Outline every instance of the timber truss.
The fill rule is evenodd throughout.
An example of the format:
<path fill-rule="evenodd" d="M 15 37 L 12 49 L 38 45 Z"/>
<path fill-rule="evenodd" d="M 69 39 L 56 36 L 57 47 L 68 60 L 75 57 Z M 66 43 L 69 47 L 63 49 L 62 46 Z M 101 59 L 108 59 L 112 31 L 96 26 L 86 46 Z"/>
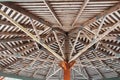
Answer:
<path fill-rule="evenodd" d="M 29 0 L 25 2 L 21 0 L 14 2 L 1 2 L 0 5 L 0 71 L 7 73 L 15 74 L 34 78 L 44 80 L 61 80 L 63 77 L 63 73 L 62 69 L 63 67 L 62 62 L 70 63 L 74 61 L 74 66 L 72 63 L 71 72 L 71 80 L 76 80 L 85 79 L 89 80 L 96 79 L 100 79 L 120 76 L 120 0 L 106 0 L 102 1 L 94 0 L 55 0 Z"/>

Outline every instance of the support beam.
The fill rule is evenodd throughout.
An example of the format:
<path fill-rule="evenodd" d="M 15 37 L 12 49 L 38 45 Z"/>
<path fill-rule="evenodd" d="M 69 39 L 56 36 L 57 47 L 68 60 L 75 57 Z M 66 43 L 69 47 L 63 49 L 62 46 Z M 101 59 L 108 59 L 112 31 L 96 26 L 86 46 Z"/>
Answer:
<path fill-rule="evenodd" d="M 84 62 L 89 61 L 87 62 L 92 61 L 101 60 L 114 59 L 120 58 L 119 56 L 108 56 L 110 57 L 100 58 L 95 58 L 87 60 L 81 60 L 81 62 Z"/>
<path fill-rule="evenodd" d="M 116 70 L 116 69 L 111 66 L 111 64 L 108 64 L 108 63 L 104 61 L 104 64 L 110 68 L 111 69 L 113 69 L 113 73 L 114 72 L 118 74 L 118 78 L 120 73 L 120 72 Z"/>
<path fill-rule="evenodd" d="M 80 37 L 81 29 L 78 33 L 74 43 L 72 47 L 72 49 L 70 53 L 69 60 L 71 58 L 73 53 L 75 49 L 75 47 L 79 37 Z"/>
<path fill-rule="evenodd" d="M 55 19 L 61 27 L 63 26 L 58 17 L 57 16 L 57 15 L 47 0 L 43 0 L 43 1 L 48 8 L 51 13 Z"/>
<path fill-rule="evenodd" d="M 83 67 L 83 71 L 86 75 L 88 80 L 91 80 L 91 77 L 89 73 L 88 72 L 86 67 Z"/>
<path fill-rule="evenodd" d="M 106 36 L 102 39 L 103 40 L 99 42 L 103 42 L 107 44 L 110 44 L 110 42 L 102 41 L 105 40 L 118 40 L 116 36 L 107 36 L 109 35 Z M 93 35 L 89 35 L 90 39 L 91 38 L 95 37 Z M 72 38 L 77 38 L 73 35 L 69 36 Z M 110 45 L 114 45 L 119 46 L 119 45 L 111 43 L 113 44 Z M 84 37 L 84 35 L 82 34 L 79 36 Z M 84 42 L 84 44 L 88 44 L 86 43 Z"/>
<path fill-rule="evenodd" d="M 111 8 L 101 13 L 90 19 L 86 21 L 79 25 L 80 27 L 80 25 L 84 27 L 84 28 L 88 28 L 86 27 L 91 23 L 95 22 L 97 20 L 101 19 L 103 16 L 108 15 L 118 10 L 120 10 L 120 2 Z M 76 31 L 75 30 L 79 29 L 79 27 L 75 27 L 75 28 L 69 31 L 69 33 L 72 32 Z M 88 30 L 90 31 L 89 28 Z M 96 19 L 96 17 L 97 17 L 97 18 Z"/>
<path fill-rule="evenodd" d="M 15 60 L 10 62 L 6 65 L 2 67 L 0 68 L 2 68 L 1 71 L 2 72 L 4 72 L 5 69 L 10 68 L 8 67 L 16 63 L 22 59 L 17 59 Z"/>
<path fill-rule="evenodd" d="M 8 54 L 6 55 L 6 54 L 2 54 L 0 53 L 0 56 L 6 56 L 6 57 L 16 57 L 16 58 L 22 58 L 22 59 L 34 60 L 35 61 L 35 60 L 40 60 L 40 61 L 48 61 L 48 60 L 45 59 L 35 59 L 35 58 L 31 58 L 26 56 L 21 56 L 19 53 L 14 51 L 11 47 L 8 46 L 6 43 L 2 43 L 7 49 L 10 50 L 13 54 Z M 36 50 L 30 53 L 38 52 Z M 53 60 L 49 60 L 49 62 L 53 62 Z M 24 50 L 20 52 L 23 52 Z M 25 50 L 26 50 L 26 49 Z"/>
<path fill-rule="evenodd" d="M 59 68 L 59 69 L 54 72 L 54 73 L 49 76 L 48 76 L 46 80 L 49 80 L 49 78 L 61 70 L 61 68 Z"/>
<path fill-rule="evenodd" d="M 110 45 L 114 46 L 119 47 L 120 45 L 114 42 L 106 41 L 102 40 L 101 43 Z M 113 39 L 114 41 L 114 38 Z M 117 41 L 117 38 L 116 39 Z"/>
<path fill-rule="evenodd" d="M 69 42 L 71 46 L 72 48 L 73 46 L 73 44 L 71 40 L 69 40 Z M 74 48 L 73 52 L 76 53 L 76 50 Z"/>
<path fill-rule="evenodd" d="M 64 53 L 62 49 L 62 47 L 58 39 L 58 37 L 55 31 L 53 29 L 53 33 L 55 37 L 57 44 L 58 42 L 59 49 L 61 52 L 63 58 L 65 59 L 65 57 Z"/>
<path fill-rule="evenodd" d="M 83 30 L 82 32 L 91 43 L 92 40 Z"/>
<path fill-rule="evenodd" d="M 56 66 L 55 63 L 56 59 L 55 58 L 53 63 L 49 69 L 46 75 L 46 79 L 49 79 L 51 77 L 53 76 L 51 76 L 56 70 L 55 71 Z M 50 72 L 53 71 L 53 73 Z M 48 77 L 49 75 L 49 78 Z"/>
<path fill-rule="evenodd" d="M 86 79 L 88 78 L 83 74 L 82 74 L 81 70 L 76 70 L 75 68 L 71 68 L 80 75 L 81 75 Z M 80 68 L 79 67 L 79 69 L 80 69 Z"/>
<path fill-rule="evenodd" d="M 35 25 L 34 24 L 32 19 L 30 18 L 29 18 L 32 26 L 34 30 L 36 36 L 39 40 L 40 42 L 40 37 L 38 33 L 39 33 L 37 30 Z M 38 44 L 37 43 L 36 41 L 35 44 L 39 52 L 40 52 L 40 49 Z M 34 62 L 37 60 L 33 61 Z"/>
<path fill-rule="evenodd" d="M 100 26 L 99 26 L 96 34 L 95 35 L 94 39 L 96 39 L 99 35 L 99 33 L 103 25 L 106 18 L 106 16 L 104 16 L 101 21 Z"/>
<path fill-rule="evenodd" d="M 83 68 L 87 68 L 98 69 L 106 70 L 111 71 L 117 71 L 114 69 L 109 68 L 105 67 L 100 67 L 88 65 L 78 64 L 74 65 L 76 66 L 80 66 L 79 65 L 83 67 Z"/>
<path fill-rule="evenodd" d="M 61 66 L 64 71 L 64 80 L 70 80 L 70 75 L 71 71 L 70 73 L 71 68 L 75 63 L 75 61 L 70 62 L 70 63 L 64 61 L 60 62 L 59 66 L 60 64 L 60 68 Z"/>
<path fill-rule="evenodd" d="M 0 32 L 0 36 L 7 35 L 12 36 L 10 35 L 15 36 L 26 36 L 24 33 L 20 32 Z"/>
<path fill-rule="evenodd" d="M 105 11 L 90 19 L 86 21 L 82 24 L 81 25 L 85 26 L 96 21 L 97 20 L 101 18 L 105 15 L 109 15 L 109 14 L 114 12 L 118 10 L 120 10 L 120 2 L 113 7 L 108 10 Z M 96 17 L 97 17 L 97 18 L 96 19 Z"/>
<path fill-rule="evenodd" d="M 102 34 L 97 37 L 99 38 L 95 38 L 97 39 L 93 41 L 89 44 L 83 49 L 78 52 L 75 56 L 71 58 L 69 62 L 70 62 L 76 59 L 88 49 L 100 40 L 102 39 L 108 34 L 119 26 L 120 28 L 120 21 L 116 23 L 110 28 Z"/>
<path fill-rule="evenodd" d="M 0 20 L 0 25 L 10 26 L 14 26 L 15 28 L 15 25 L 9 22 Z M 24 26 L 24 27 L 29 29 L 33 29 L 31 25 L 27 24 L 29 25 L 18 23 L 23 26 Z M 37 27 L 37 30 L 43 30 L 43 28 L 39 27 Z"/>
<path fill-rule="evenodd" d="M 38 43 L 50 52 L 56 57 L 60 60 L 64 61 L 62 60 L 64 60 L 61 56 L 56 53 L 46 45 L 44 43 L 40 42 L 38 38 L 35 37 L 37 36 L 35 36 L 28 31 L 25 29 L 27 28 L 25 28 L 21 25 L 19 24 L 11 18 L 1 10 L 0 9 L 0 14 L 4 16 L 6 18 L 17 27 L 24 32 L 29 36 L 35 41 Z"/>
<path fill-rule="evenodd" d="M 81 15 L 83 11 L 87 5 L 89 1 L 90 0 L 84 0 L 84 2 L 81 8 L 80 9 L 80 10 L 77 15 L 75 19 L 72 24 L 72 28 L 73 27 Z"/>
<path fill-rule="evenodd" d="M 65 57 L 65 61 L 68 62 L 69 60 L 70 51 L 68 50 L 70 50 L 69 47 L 69 39 L 70 39 L 67 33 L 65 37 L 65 41 L 64 44 L 65 42 L 64 47 Z"/>
<path fill-rule="evenodd" d="M 96 72 L 102 77 L 100 78 L 104 78 L 104 75 L 98 70 L 100 69 L 95 68 Z M 94 66 L 94 64 L 90 61 L 89 60 L 85 54 L 85 58 L 89 61 L 92 66 Z"/>
<path fill-rule="evenodd" d="M 103 16 L 102 20 L 101 18 L 101 23 L 100 24 L 94 37 L 94 40 L 98 37 L 102 27 L 106 18 L 106 16 Z M 99 41 L 98 43 L 96 43 L 95 49 L 97 49 L 99 45 Z"/>
<path fill-rule="evenodd" d="M 101 64 L 104 66 L 103 62 L 99 57 L 97 53 L 97 50 L 95 48 L 94 52 L 92 52 L 96 58 L 100 61 L 100 65 Z"/>
<path fill-rule="evenodd" d="M 107 44 L 102 43 L 103 47 L 107 49 L 105 50 L 107 50 L 113 53 L 113 55 L 117 55 L 117 53 L 106 45 Z"/>
<path fill-rule="evenodd" d="M 0 43 L 3 42 L 3 43 L 10 42 L 20 41 L 24 41 L 33 40 L 29 37 L 23 37 L 19 38 L 10 38 L 4 39 L 0 39 Z"/>
<path fill-rule="evenodd" d="M 21 7 L 20 6 L 13 3 L 5 2 L 1 2 L 0 4 L 8 7 L 22 14 L 32 18 L 33 19 L 40 22 L 41 23 L 49 27 L 53 26 L 48 22 L 44 20 L 41 18 L 40 18 L 27 10 Z"/>

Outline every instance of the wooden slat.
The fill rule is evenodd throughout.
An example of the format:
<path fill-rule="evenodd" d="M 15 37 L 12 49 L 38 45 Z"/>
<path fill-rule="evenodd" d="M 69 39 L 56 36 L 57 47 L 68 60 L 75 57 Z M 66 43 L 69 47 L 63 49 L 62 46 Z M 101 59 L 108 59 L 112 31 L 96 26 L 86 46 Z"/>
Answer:
<path fill-rule="evenodd" d="M 0 14 L 1 14 L 5 17 L 12 23 L 21 30 L 29 36 L 35 41 L 38 43 L 50 52 L 56 57 L 61 60 L 63 61 L 64 60 L 61 56 L 56 53 L 50 48 L 45 44 L 41 42 L 40 42 L 38 38 L 36 38 L 36 36 L 32 34 L 28 31 L 25 29 L 27 28 L 25 28 L 21 25 L 15 21 L 2 11 L 0 9 Z"/>
<path fill-rule="evenodd" d="M 90 19 L 82 24 L 84 26 L 85 26 L 93 22 L 94 22 L 102 17 L 111 13 L 115 11 L 120 10 L 120 1 L 118 4 L 108 10 L 106 10 L 103 12 L 95 16 L 94 18 Z"/>
<path fill-rule="evenodd" d="M 41 18 L 40 18 L 27 10 L 21 7 L 20 6 L 13 3 L 7 2 L 2 2 L 1 4 L 13 9 L 14 10 L 15 10 L 29 17 L 34 19 L 35 20 L 36 20 L 49 27 L 51 27 L 51 24 L 50 23 L 46 21 Z"/>
<path fill-rule="evenodd" d="M 96 43 L 103 38 L 113 30 L 117 28 L 119 26 L 120 22 L 120 21 L 115 24 L 105 32 L 101 35 L 97 36 L 99 37 L 95 39 L 97 40 L 95 40 L 89 44 L 84 48 L 78 52 L 75 56 L 70 59 L 70 62 L 76 59 L 77 58 L 84 52 L 89 48 L 95 44 Z"/>

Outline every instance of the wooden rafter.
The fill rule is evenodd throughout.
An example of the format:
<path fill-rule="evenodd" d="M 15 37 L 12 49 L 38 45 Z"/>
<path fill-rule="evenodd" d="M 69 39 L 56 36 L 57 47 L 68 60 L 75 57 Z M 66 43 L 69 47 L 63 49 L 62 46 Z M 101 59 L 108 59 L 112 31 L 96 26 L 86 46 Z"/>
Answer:
<path fill-rule="evenodd" d="M 15 26 L 11 23 L 6 21 L 0 20 L 0 25 L 13 26 Z M 19 24 L 24 26 L 24 27 L 29 29 L 33 29 L 31 25 L 27 24 L 29 25 L 19 23 Z M 38 30 L 44 30 L 44 29 L 40 27 L 41 28 L 37 27 Z"/>
<path fill-rule="evenodd" d="M 22 26 L 15 21 L 2 11 L 0 9 L 0 14 L 2 14 L 4 16 L 12 23 L 17 27 L 24 32 L 29 36 L 35 41 L 41 45 L 46 49 L 52 53 L 52 54 L 58 58 L 58 59 L 63 60 L 63 58 L 59 55 L 56 53 L 46 45 L 44 43 L 40 42 L 38 38 L 35 37 L 37 36 L 35 36 L 28 31 Z"/>
<path fill-rule="evenodd" d="M 41 18 L 40 18 L 37 16 L 33 14 L 27 10 L 23 8 L 22 8 L 18 5 L 12 3 L 6 2 L 2 2 L 1 5 L 4 5 L 12 9 L 25 15 L 34 19 L 35 20 L 36 20 L 49 27 L 53 26 L 48 22 L 44 20 Z"/>
<path fill-rule="evenodd" d="M 78 54 L 77 54 L 73 57 L 70 59 L 70 62 L 76 59 L 77 58 L 84 52 L 93 45 L 103 38 L 108 34 L 119 26 L 120 22 L 120 21 L 116 23 L 110 28 L 101 35 L 98 36 L 98 38 L 95 38 L 97 39 L 86 46 L 86 47 L 78 52 Z"/>
<path fill-rule="evenodd" d="M 78 19 L 81 15 L 83 11 L 87 5 L 89 1 L 90 0 L 85 0 L 80 10 L 72 24 L 72 26 L 74 26 Z"/>
<path fill-rule="evenodd" d="M 65 59 L 65 57 L 64 53 L 62 49 L 62 47 L 60 43 L 57 35 L 55 31 L 53 29 L 53 33 L 55 37 L 57 44 L 58 42 L 59 49 L 61 52 L 63 58 Z"/>
<path fill-rule="evenodd" d="M 57 15 L 54 10 L 51 6 L 47 0 L 43 0 L 46 5 L 51 13 L 52 13 L 53 16 L 61 27 L 63 26 Z"/>
<path fill-rule="evenodd" d="M 108 15 L 111 13 L 115 11 L 120 10 L 120 3 L 118 3 L 117 5 L 114 6 L 115 6 L 109 9 L 109 10 L 107 10 L 97 15 L 96 15 L 96 17 L 93 18 L 88 20 L 88 21 L 85 22 L 82 25 L 85 26 L 96 21 L 97 20 L 103 17 L 103 16 Z M 97 18 L 96 18 L 97 17 Z"/>
<path fill-rule="evenodd" d="M 1 18 L 0 23 L 0 66 L 0 70 L 3 71 L 17 74 L 18 75 L 25 75 L 36 78 L 36 76 L 44 80 L 48 77 L 51 79 L 56 78 L 62 79 L 62 70 L 56 74 L 52 74 L 52 70 L 54 72 L 59 68 L 58 64 L 61 59 L 56 59 L 54 55 L 50 55 L 52 53 L 38 43 L 46 44 L 51 49 L 57 53 L 59 57 L 65 61 L 69 62 L 79 51 L 80 54 L 73 60 L 76 60 L 76 63 L 74 67 L 72 67 L 72 79 L 75 79 L 83 77 L 85 79 L 94 79 L 94 76 L 98 78 L 99 73 L 101 79 L 105 77 L 106 79 L 109 76 L 103 76 L 108 73 L 113 75 L 111 76 L 115 76 L 116 74 L 120 75 L 119 67 L 120 49 L 119 45 L 120 35 L 119 37 L 120 31 L 120 26 L 116 27 L 115 29 L 110 32 L 106 31 L 113 29 L 113 26 L 118 22 L 120 23 L 120 0 L 113 0 L 107 1 L 109 0 L 99 1 L 94 0 L 92 1 L 87 0 L 79 1 L 59 1 L 54 0 L 52 1 L 46 0 L 42 0 L 36 3 L 34 0 L 29 2 L 30 1 L 21 2 L 23 1 L 4 2 L 0 3 L 1 10 L 10 17 L 16 22 L 21 25 L 17 26 L 6 19 L 6 17 L 2 15 L 0 17 Z M 61 51 L 65 54 L 65 58 L 66 59 L 62 58 Z M 94 75 L 90 74 L 92 70 L 91 69 L 95 70 Z M 70 56 L 70 52 L 73 53 L 71 58 L 67 58 Z M 17 28 L 21 26 L 22 24 L 22 30 Z M 54 35 L 52 32 L 54 29 L 56 32 Z M 79 35 L 76 35 L 79 33 L 79 29 L 83 29 L 81 30 Z M 27 35 L 23 32 L 29 31 Z M 79 36 L 77 40 L 75 35 Z M 33 14 L 27 14 L 31 12 Z M 39 43 L 35 41 L 36 39 Z M 56 65 L 55 67 L 51 65 Z M 77 76 L 80 74 L 82 76 Z M 72 23 L 74 23 L 73 25 L 72 27 Z M 7 43 L 7 47 L 5 46 Z M 41 22 L 39 21 L 44 20 Z"/>
<path fill-rule="evenodd" d="M 74 43 L 72 47 L 72 50 L 71 50 L 69 58 L 71 58 L 72 55 L 75 49 L 75 47 L 79 37 L 80 37 L 81 29 L 78 33 Z"/>
<path fill-rule="evenodd" d="M 114 6 L 107 10 L 106 10 L 103 12 L 90 19 L 86 21 L 82 24 L 79 24 L 82 26 L 86 28 L 88 28 L 87 26 L 91 23 L 96 22 L 94 21 L 98 20 L 104 16 L 107 15 L 111 14 L 111 13 L 116 11 L 119 10 L 120 10 L 120 1 L 118 4 Z M 78 29 L 79 28 L 74 27 L 76 28 L 70 30 L 69 33 L 74 31 Z M 89 29 L 87 30 L 91 31 Z"/>

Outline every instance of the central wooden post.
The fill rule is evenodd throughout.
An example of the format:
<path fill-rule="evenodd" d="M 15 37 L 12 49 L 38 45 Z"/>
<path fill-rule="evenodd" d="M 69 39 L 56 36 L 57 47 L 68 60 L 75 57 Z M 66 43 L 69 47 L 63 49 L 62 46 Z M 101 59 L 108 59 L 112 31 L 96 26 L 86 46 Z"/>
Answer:
<path fill-rule="evenodd" d="M 61 66 L 64 72 L 64 80 L 70 80 L 70 77 L 71 73 L 70 75 L 71 71 L 71 67 L 74 65 L 75 61 L 73 61 L 69 63 L 65 61 L 61 61 L 63 62 L 60 62 L 60 68 Z"/>
<path fill-rule="evenodd" d="M 0 80 L 4 80 L 4 77 L 2 76 L 1 75 Z"/>

